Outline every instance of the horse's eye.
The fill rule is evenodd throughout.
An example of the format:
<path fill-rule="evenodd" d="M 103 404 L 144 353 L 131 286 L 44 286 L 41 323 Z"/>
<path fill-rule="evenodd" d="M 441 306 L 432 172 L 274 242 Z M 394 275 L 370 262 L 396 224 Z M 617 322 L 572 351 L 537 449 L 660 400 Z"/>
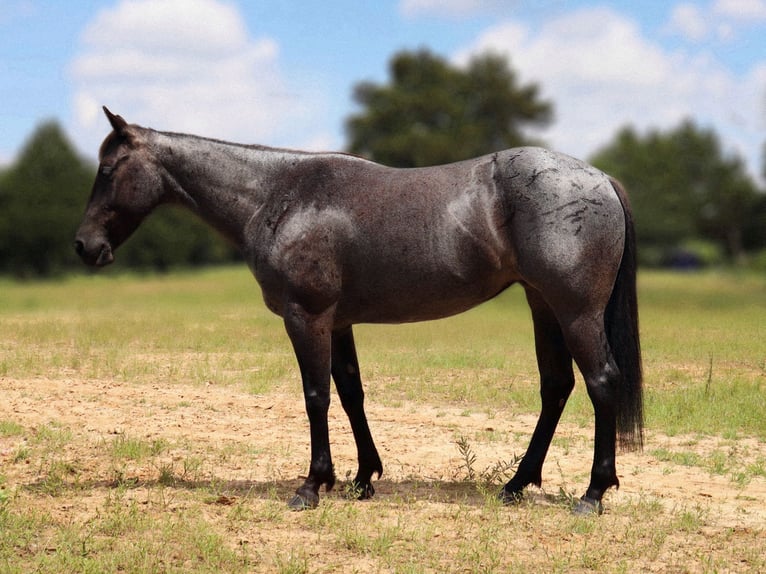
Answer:
<path fill-rule="evenodd" d="M 111 175 L 113 171 L 113 167 L 111 166 L 106 166 L 106 165 L 101 167 L 101 174 L 107 177 Z"/>

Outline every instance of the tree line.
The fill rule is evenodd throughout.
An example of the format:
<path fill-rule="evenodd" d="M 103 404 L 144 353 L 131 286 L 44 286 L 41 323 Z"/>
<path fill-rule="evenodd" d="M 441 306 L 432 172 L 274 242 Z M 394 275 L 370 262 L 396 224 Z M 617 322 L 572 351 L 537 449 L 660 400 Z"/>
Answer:
<path fill-rule="evenodd" d="M 15 163 L 0 175 L 0 274 L 11 275 L 22 278 L 55 276 L 74 269 L 82 270 L 82 266 L 73 249 L 73 238 L 83 214 L 89 191 L 94 181 L 97 167 L 93 162 L 79 156 L 57 121 L 47 121 L 37 128 L 21 151 Z M 152 215 L 120 250 L 121 268 L 165 270 L 180 266 L 193 266 L 228 262 L 237 258 L 237 252 L 190 214 L 169 206 Z"/>
<path fill-rule="evenodd" d="M 766 269 L 766 195 L 748 174 L 741 159 L 725 152 L 716 133 L 687 120 L 673 129 L 642 134 L 626 125 L 591 158 L 584 158 L 624 182 L 634 207 L 641 262 L 647 265 L 689 266 L 748 263 Z M 519 145 L 545 145 L 526 135 L 530 127 L 544 127 L 554 120 L 554 104 L 541 98 L 539 85 L 521 85 L 508 60 L 492 53 L 476 57 L 461 69 L 427 50 L 399 52 L 391 59 L 388 83 L 359 82 L 352 95 L 359 109 L 347 119 L 348 151 L 394 167 L 415 167 L 456 161 Z M 26 143 L 14 164 L 0 174 L 0 273 L 20 277 L 48 277 L 81 268 L 71 246 L 97 166 L 78 155 L 57 121 L 41 123 Z M 235 261 L 240 255 L 189 213 L 167 207 L 152 215 L 120 250 L 121 267 L 164 270 L 180 266 L 198 266 Z"/>

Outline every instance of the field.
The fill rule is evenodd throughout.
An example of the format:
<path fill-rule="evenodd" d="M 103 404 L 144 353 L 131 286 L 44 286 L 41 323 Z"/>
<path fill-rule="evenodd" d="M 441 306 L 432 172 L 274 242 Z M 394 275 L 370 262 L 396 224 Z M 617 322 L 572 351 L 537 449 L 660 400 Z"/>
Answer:
<path fill-rule="evenodd" d="M 308 430 L 295 362 L 280 320 L 264 309 L 257 286 L 244 268 L 158 276 L 88 275 L 50 283 L 0 283 L 0 573 L 142 572 L 398 572 L 766 572 L 766 278 L 754 275 L 642 273 L 639 286 L 646 383 L 647 442 L 643 453 L 617 454 L 621 488 L 605 496 L 606 514 L 597 518 L 573 517 L 568 510 L 587 485 L 592 453 L 592 409 L 579 379 L 545 464 L 543 489 L 531 488 L 519 506 L 502 507 L 494 497 L 528 442 L 538 411 L 538 387 L 529 313 L 518 287 L 472 312 L 444 321 L 403 326 L 358 326 L 356 336 L 367 396 L 367 413 L 385 468 L 373 501 L 348 501 L 341 483 L 313 512 L 293 513 L 285 505 L 308 466 Z M 355 449 L 348 425 L 335 396 L 330 421 L 336 471 L 341 482 L 355 471 Z"/>

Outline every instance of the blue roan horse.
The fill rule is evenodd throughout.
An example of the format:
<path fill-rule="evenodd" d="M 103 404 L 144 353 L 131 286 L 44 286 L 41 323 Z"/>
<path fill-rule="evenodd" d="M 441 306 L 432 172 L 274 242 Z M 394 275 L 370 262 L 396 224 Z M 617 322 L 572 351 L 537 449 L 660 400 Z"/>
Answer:
<path fill-rule="evenodd" d="M 331 376 L 351 425 L 358 450 L 358 470 L 354 481 L 361 498 L 373 496 L 372 476 L 382 474 L 382 465 L 367 423 L 352 327 L 356 323 L 397 323 L 435 319 L 459 313 L 488 300 L 516 282 L 523 286 L 532 312 L 543 408 L 526 454 L 500 495 L 505 502 L 517 501 L 528 483 L 540 485 L 543 462 L 563 408 L 574 385 L 573 360 L 582 372 L 595 413 L 595 444 L 590 483 L 575 512 L 601 512 L 604 491 L 619 484 L 614 461 L 618 435 L 623 448 L 641 448 L 643 440 L 641 369 L 636 293 L 635 231 L 626 194 L 617 182 L 584 162 L 539 148 L 512 149 L 449 165 L 414 169 L 394 169 L 342 153 L 309 153 L 234 144 L 187 135 L 164 133 L 133 125 L 104 109 L 113 129 L 100 148 L 100 165 L 86 212 L 75 239 L 75 249 L 87 264 L 102 266 L 113 262 L 113 253 L 159 203 L 176 203 L 188 207 L 239 247 L 261 288 L 268 308 L 282 317 L 299 365 L 310 426 L 311 458 L 308 476 L 289 504 L 294 508 L 316 507 L 321 486 L 331 489 L 335 482 L 328 430 Z"/>

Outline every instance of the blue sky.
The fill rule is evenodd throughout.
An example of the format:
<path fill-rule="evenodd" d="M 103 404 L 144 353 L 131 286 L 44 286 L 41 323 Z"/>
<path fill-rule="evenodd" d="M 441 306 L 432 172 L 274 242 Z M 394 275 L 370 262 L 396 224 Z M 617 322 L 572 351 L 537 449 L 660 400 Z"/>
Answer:
<path fill-rule="evenodd" d="M 592 0 L 382 0 L 377 2 L 292 0 L 116 0 L 104 1 L 0 0 L 0 165 L 9 163 L 40 120 L 57 118 L 82 153 L 93 158 L 108 129 L 99 109 L 103 103 L 132 122 L 170 131 L 184 131 L 228 140 L 312 149 L 341 149 L 345 144 L 343 121 L 353 111 L 352 86 L 362 80 L 386 81 L 388 59 L 398 50 L 427 47 L 460 66 L 485 49 L 506 54 L 523 83 L 537 82 L 556 109 L 556 122 L 539 134 L 549 146 L 584 158 L 608 142 L 619 128 L 630 123 L 640 130 L 673 128 L 686 117 L 720 133 L 727 151 L 742 155 L 752 173 L 760 173 L 762 147 L 766 139 L 766 0 L 646 1 L 599 2 Z"/>

